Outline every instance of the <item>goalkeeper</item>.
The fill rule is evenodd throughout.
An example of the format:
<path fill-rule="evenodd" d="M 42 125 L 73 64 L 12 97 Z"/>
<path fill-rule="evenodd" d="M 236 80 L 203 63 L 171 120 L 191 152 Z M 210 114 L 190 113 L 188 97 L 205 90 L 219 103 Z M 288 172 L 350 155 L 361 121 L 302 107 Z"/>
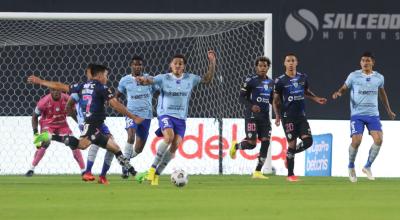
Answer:
<path fill-rule="evenodd" d="M 32 116 L 32 126 L 35 137 L 38 135 L 38 124 L 40 124 L 41 132 L 46 131 L 53 135 L 53 140 L 63 143 L 63 137 L 65 136 L 72 135 L 72 132 L 69 127 L 66 119 L 67 115 L 66 108 L 66 104 L 69 98 L 68 95 L 59 91 L 51 89 L 50 93 L 40 99 L 36 107 Z M 29 177 L 33 176 L 35 168 L 43 157 L 46 151 L 50 144 L 50 141 L 45 141 L 37 144 L 37 149 L 34 155 L 31 168 L 27 171 L 26 176 Z M 83 160 L 82 155 L 79 149 L 74 149 L 76 150 L 72 150 L 73 155 L 78 164 L 80 168 L 82 173 L 85 171 L 85 165 Z M 40 116 L 40 120 L 38 121 L 39 116 Z M 75 116 L 72 117 L 76 120 Z"/>

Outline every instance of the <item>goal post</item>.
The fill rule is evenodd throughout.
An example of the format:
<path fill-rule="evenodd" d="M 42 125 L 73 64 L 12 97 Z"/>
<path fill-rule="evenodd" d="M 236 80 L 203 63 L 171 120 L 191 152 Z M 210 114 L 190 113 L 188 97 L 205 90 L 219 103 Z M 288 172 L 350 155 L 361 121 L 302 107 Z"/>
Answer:
<path fill-rule="evenodd" d="M 168 71 L 169 58 L 176 53 L 183 53 L 188 57 L 187 71 L 202 75 L 207 69 L 207 50 L 214 49 L 217 54 L 217 68 L 214 80 L 209 86 L 199 85 L 193 92 L 189 110 L 189 117 L 187 134 L 193 136 L 200 134 L 197 128 L 202 128 L 203 139 L 200 147 L 203 152 L 195 161 L 185 161 L 185 155 L 178 155 L 166 170 L 167 174 L 175 166 L 188 166 L 188 173 L 211 174 L 226 173 L 244 174 L 254 169 L 256 161 L 243 158 L 233 162 L 226 155 L 226 148 L 230 143 L 232 124 L 237 130 L 237 138 L 244 137 L 243 107 L 238 101 L 240 85 L 246 77 L 254 72 L 254 61 L 256 57 L 264 55 L 272 59 L 272 14 L 161 14 L 141 13 L 137 14 L 121 13 L 46 13 L 0 12 L 0 57 L 3 61 L 0 65 L 0 91 L 3 95 L 3 103 L 0 107 L 0 120 L 2 124 L 0 131 L 0 160 L 6 162 L 0 165 L 0 174 L 22 174 L 29 168 L 34 151 L 30 121 L 30 116 L 39 98 L 47 93 L 47 88 L 25 84 L 27 74 L 34 73 L 45 79 L 70 83 L 85 81 L 84 69 L 88 63 L 102 63 L 110 68 L 109 84 L 116 88 L 121 77 L 130 73 L 129 62 L 133 55 L 141 55 L 144 59 L 144 70 L 153 76 Z M 61 144 L 53 142 L 39 166 L 38 173 L 48 174 L 67 173 L 78 173 L 79 171 L 68 150 Z M 123 118 L 115 112 L 108 109 L 109 118 L 107 122 L 121 147 L 126 141 Z M 149 165 L 152 156 L 151 145 L 155 135 L 151 134 L 141 158 L 132 162 L 139 170 Z M 206 149 L 213 135 L 221 135 L 218 141 L 217 161 Z M 196 155 L 192 146 L 198 143 L 188 140 L 183 147 L 186 155 Z M 266 172 L 271 169 L 270 152 L 265 167 Z M 110 171 L 116 173 L 120 171 L 118 165 L 113 165 Z M 72 122 L 70 126 L 78 136 L 76 125 Z M 104 153 L 99 151 L 97 160 L 101 161 Z M 152 123 L 151 133 L 157 125 L 155 118 Z M 211 122 L 217 124 L 208 128 L 205 123 Z M 272 77 L 272 67 L 267 75 Z M 142 166 L 140 161 L 145 161 Z"/>

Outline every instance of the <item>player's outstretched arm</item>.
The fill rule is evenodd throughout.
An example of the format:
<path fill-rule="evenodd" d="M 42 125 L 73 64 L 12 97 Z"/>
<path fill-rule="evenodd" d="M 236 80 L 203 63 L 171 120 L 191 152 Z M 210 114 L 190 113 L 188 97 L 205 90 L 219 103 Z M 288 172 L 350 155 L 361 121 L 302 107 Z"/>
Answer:
<path fill-rule="evenodd" d="M 280 126 L 281 117 L 280 112 L 281 114 L 281 99 L 279 94 L 275 93 L 273 95 L 273 108 L 275 115 L 275 124 L 276 126 Z"/>
<path fill-rule="evenodd" d="M 48 88 L 57 90 L 65 92 L 69 92 L 69 90 L 70 90 L 68 85 L 60 82 L 50 81 L 44 80 L 34 75 L 30 75 L 32 76 L 29 76 L 27 81 L 32 84 L 36 84 L 47 87 Z"/>
<path fill-rule="evenodd" d="M 208 59 L 209 60 L 208 69 L 207 71 L 202 78 L 202 83 L 206 83 L 207 84 L 211 82 L 214 76 L 216 64 L 216 55 L 214 51 L 213 50 L 209 50 L 207 53 Z"/>
<path fill-rule="evenodd" d="M 305 90 L 305 96 L 310 99 L 319 104 L 326 104 L 327 100 L 326 98 L 323 98 L 316 95 L 309 89 L 309 88 Z"/>
<path fill-rule="evenodd" d="M 339 90 L 334 92 L 332 95 L 332 99 L 336 99 L 342 96 L 348 89 L 348 88 L 345 83 L 340 89 L 339 87 Z"/>
<path fill-rule="evenodd" d="M 393 120 L 395 119 L 396 115 L 391 109 L 388 98 L 386 92 L 384 88 L 379 88 L 379 97 L 385 107 L 386 110 L 390 119 Z"/>
<path fill-rule="evenodd" d="M 118 101 L 116 97 L 115 97 L 108 100 L 109 105 L 118 112 L 124 115 L 125 115 L 133 120 L 136 124 L 140 124 L 144 119 L 137 116 L 129 112 L 127 108 L 121 103 Z"/>

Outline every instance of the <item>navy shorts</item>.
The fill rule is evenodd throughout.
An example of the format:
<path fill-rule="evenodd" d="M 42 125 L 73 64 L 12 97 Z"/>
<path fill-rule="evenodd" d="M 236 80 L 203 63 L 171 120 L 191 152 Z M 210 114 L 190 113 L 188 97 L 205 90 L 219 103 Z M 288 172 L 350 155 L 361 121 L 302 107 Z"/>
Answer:
<path fill-rule="evenodd" d="M 184 137 L 186 128 L 186 121 L 182 119 L 180 119 L 166 115 L 163 115 L 158 117 L 159 124 L 159 128 L 156 132 L 157 137 L 158 136 L 162 136 L 162 131 L 167 128 L 172 128 L 175 134 L 179 135 L 182 139 Z"/>
<path fill-rule="evenodd" d="M 132 128 L 136 130 L 136 135 L 140 137 L 143 140 L 147 140 L 149 133 L 150 126 L 151 122 L 151 119 L 147 119 L 143 120 L 143 122 L 139 124 L 136 124 L 131 118 L 127 117 L 126 116 L 125 122 L 126 120 L 126 130 L 130 128 Z"/>
<path fill-rule="evenodd" d="M 366 126 L 369 132 L 374 131 L 382 131 L 382 127 L 379 116 L 371 116 L 353 115 L 355 116 L 351 116 L 350 126 L 351 136 L 360 134 L 362 135 L 364 131 L 364 127 Z"/>

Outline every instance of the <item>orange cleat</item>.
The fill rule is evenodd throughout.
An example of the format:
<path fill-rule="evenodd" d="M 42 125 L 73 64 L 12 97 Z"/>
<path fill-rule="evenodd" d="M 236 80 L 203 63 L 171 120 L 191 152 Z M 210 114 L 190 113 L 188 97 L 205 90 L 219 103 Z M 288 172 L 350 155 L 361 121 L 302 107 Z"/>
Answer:
<path fill-rule="evenodd" d="M 297 182 L 301 180 L 296 176 L 294 174 L 293 176 L 289 176 L 287 177 L 287 181 L 292 182 Z"/>
<path fill-rule="evenodd" d="M 106 177 L 104 176 L 99 176 L 98 183 L 100 184 L 109 185 L 109 183 Z"/>
<path fill-rule="evenodd" d="M 95 178 L 92 174 L 91 172 L 85 172 L 82 176 L 82 180 L 86 182 L 87 181 L 94 181 L 95 179 Z"/>

